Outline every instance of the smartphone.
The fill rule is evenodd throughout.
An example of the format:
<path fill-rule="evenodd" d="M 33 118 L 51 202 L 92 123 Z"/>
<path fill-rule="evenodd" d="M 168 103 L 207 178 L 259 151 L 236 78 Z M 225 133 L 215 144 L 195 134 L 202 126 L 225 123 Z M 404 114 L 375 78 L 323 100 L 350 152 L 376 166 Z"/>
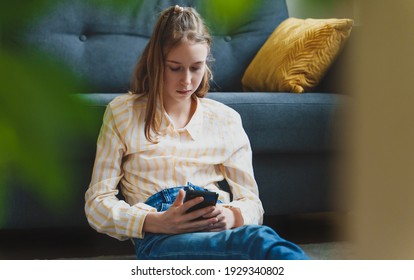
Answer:
<path fill-rule="evenodd" d="M 210 206 L 212 206 L 216 205 L 218 198 L 218 193 L 213 192 L 209 191 L 205 191 L 187 190 L 186 193 L 184 201 L 185 202 L 195 198 L 201 196 L 205 199 L 200 203 L 195 205 L 187 210 L 187 212 L 191 212 L 200 209 Z"/>

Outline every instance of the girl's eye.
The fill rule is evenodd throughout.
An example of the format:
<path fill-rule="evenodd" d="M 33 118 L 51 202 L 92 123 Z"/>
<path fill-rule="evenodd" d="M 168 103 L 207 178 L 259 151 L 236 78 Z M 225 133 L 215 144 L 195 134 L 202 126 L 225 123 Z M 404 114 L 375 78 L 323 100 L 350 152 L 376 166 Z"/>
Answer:
<path fill-rule="evenodd" d="M 182 70 L 182 67 L 169 67 L 171 71 L 176 72 L 177 72 Z M 202 68 L 198 67 L 192 67 L 191 66 L 190 71 L 195 72 L 199 71 Z"/>

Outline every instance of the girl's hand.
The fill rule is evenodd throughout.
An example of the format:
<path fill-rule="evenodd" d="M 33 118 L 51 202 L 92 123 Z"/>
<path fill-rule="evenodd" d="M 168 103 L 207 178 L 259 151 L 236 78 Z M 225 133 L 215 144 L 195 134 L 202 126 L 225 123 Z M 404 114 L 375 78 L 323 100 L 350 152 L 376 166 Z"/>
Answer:
<path fill-rule="evenodd" d="M 225 230 L 237 227 L 236 218 L 235 214 L 231 209 L 221 206 L 223 205 L 217 204 L 212 212 L 203 216 L 203 218 L 208 219 L 214 217 L 216 217 L 218 221 L 217 222 L 210 225 L 207 231 L 216 232 Z"/>
<path fill-rule="evenodd" d="M 193 206 L 203 201 L 202 196 L 183 203 L 183 201 L 185 194 L 184 190 L 180 190 L 174 202 L 169 209 L 163 212 L 154 212 L 148 213 L 144 222 L 143 230 L 146 232 L 169 234 L 175 234 L 202 231 L 207 231 L 216 228 L 211 226 L 219 222 L 219 218 L 223 220 L 223 215 L 220 216 L 221 211 L 216 211 L 217 206 L 213 206 L 204 208 L 188 213 L 186 211 Z M 220 224 L 220 229 L 222 226 L 222 221 Z"/>

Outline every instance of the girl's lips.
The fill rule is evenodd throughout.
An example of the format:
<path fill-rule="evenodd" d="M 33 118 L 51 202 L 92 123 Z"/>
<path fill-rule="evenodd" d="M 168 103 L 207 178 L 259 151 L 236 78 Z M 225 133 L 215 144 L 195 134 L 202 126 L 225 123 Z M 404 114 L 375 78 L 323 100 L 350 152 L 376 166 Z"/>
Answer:
<path fill-rule="evenodd" d="M 187 94 L 191 92 L 191 90 L 177 90 L 178 93 L 183 94 Z"/>

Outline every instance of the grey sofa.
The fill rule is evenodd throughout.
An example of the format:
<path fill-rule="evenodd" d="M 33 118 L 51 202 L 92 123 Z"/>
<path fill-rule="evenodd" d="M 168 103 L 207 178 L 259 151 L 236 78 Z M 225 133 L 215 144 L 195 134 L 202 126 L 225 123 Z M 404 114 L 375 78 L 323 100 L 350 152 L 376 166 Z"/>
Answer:
<path fill-rule="evenodd" d="M 262 0 L 254 1 L 258 8 L 240 21 L 237 26 L 224 32 L 212 29 L 213 38 L 212 53 L 215 60 L 212 66 L 214 77 L 208 97 L 223 102 L 241 113 L 244 127 L 251 141 L 254 169 L 266 215 L 280 215 L 338 210 L 333 196 L 339 191 L 332 174 L 336 157 L 344 151 L 334 142 L 340 122 L 341 110 L 348 102 L 348 98 L 337 86 L 339 66 L 335 64 L 315 92 L 300 94 L 277 92 L 243 92 L 241 82 L 244 71 L 257 52 L 271 33 L 288 15 L 285 0 Z M 80 89 L 76 95 L 86 101 L 87 106 L 102 116 L 105 107 L 114 97 L 127 91 L 132 70 L 150 35 L 159 12 L 170 5 L 195 6 L 203 14 L 201 4 L 206 5 L 207 1 L 170 1 L 166 0 L 128 1 L 129 8 L 117 10 L 109 7 L 97 6 L 85 0 L 63 0 L 30 26 L 19 40 L 21 44 L 33 46 L 56 58 L 88 82 L 88 87 Z M 77 170 L 73 191 L 77 201 L 64 213 L 56 213 L 44 206 L 41 201 L 23 189 L 15 186 L 4 228 L 36 228 L 88 226 L 83 212 L 84 194 L 89 183 L 95 152 L 95 141 L 85 139 L 81 146 L 69 159 Z M 95 135 L 100 131 L 97 124 Z"/>

